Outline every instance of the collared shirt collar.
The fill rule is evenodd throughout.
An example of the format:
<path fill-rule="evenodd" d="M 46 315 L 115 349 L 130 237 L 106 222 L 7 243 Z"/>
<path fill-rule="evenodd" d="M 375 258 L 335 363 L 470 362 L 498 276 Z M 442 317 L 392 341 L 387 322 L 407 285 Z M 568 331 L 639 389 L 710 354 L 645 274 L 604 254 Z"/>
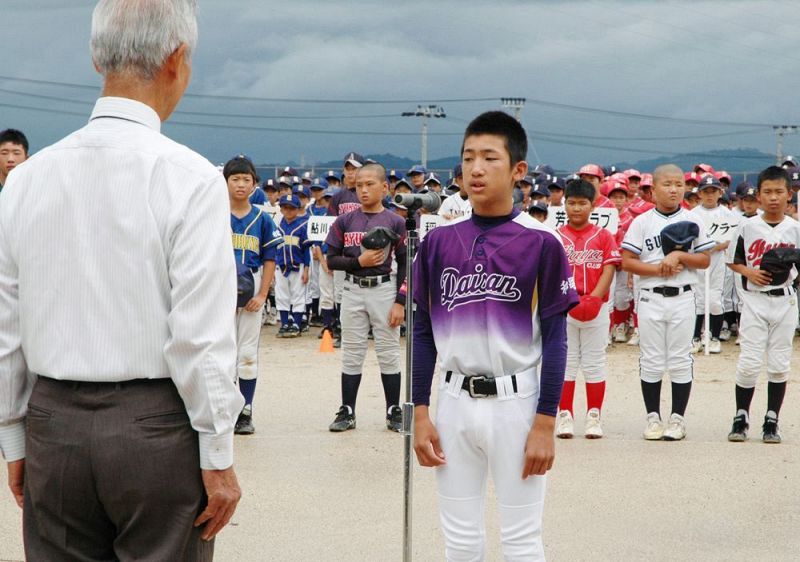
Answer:
<path fill-rule="evenodd" d="M 106 117 L 123 119 L 144 125 L 160 133 L 161 121 L 157 113 L 149 106 L 133 99 L 116 97 L 102 97 L 97 100 L 91 115 L 90 120 Z"/>

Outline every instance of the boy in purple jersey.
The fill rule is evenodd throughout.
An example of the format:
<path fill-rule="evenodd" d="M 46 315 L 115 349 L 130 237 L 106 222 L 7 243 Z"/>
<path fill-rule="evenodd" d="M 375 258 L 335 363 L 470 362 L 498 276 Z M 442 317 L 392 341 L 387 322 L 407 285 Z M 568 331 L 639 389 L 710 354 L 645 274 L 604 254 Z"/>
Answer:
<path fill-rule="evenodd" d="M 370 162 L 357 171 L 356 188 L 361 208 L 337 217 L 326 240 L 328 268 L 344 273 L 341 313 L 342 345 L 343 352 L 341 389 L 342 403 L 333 423 L 329 426 L 330 431 L 339 432 L 356 428 L 355 407 L 367 345 L 368 333 L 372 328 L 386 403 L 386 423 L 388 429 L 399 432 L 401 428 L 400 389 L 400 360 L 399 327 L 403 320 L 405 297 L 399 290 L 405 279 L 406 261 L 405 228 L 403 219 L 383 207 L 382 201 L 388 190 L 384 166 Z M 362 242 L 363 237 L 374 227 L 384 227 L 396 233 L 396 241 L 380 249 L 363 249 Z M 396 277 L 391 275 L 393 255 L 397 265 Z"/>
<path fill-rule="evenodd" d="M 555 232 L 513 207 L 513 185 L 526 175 L 527 134 L 519 123 L 503 112 L 487 112 L 474 119 L 466 129 L 462 151 L 464 185 L 473 206 L 473 215 L 430 230 L 421 245 L 414 263 L 414 298 L 417 308 L 414 326 L 413 401 L 415 405 L 414 446 L 420 465 L 436 467 L 441 521 L 448 560 L 482 560 L 484 555 L 483 513 L 487 471 L 491 470 L 499 506 L 502 547 L 506 560 L 544 560 L 541 532 L 546 473 L 554 462 L 554 428 L 566 361 L 566 313 L 579 302 L 564 247 Z M 428 416 L 430 392 L 437 354 L 442 367 L 435 427 Z"/>

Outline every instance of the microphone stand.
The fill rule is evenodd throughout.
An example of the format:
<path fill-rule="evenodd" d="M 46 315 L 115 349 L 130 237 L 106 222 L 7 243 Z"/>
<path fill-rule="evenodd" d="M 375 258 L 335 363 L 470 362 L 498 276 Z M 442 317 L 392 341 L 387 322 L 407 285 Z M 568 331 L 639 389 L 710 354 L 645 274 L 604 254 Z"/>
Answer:
<path fill-rule="evenodd" d="M 413 469 L 412 460 L 414 417 L 414 405 L 412 401 L 413 321 L 414 316 L 413 281 L 414 260 L 418 242 L 418 235 L 416 219 L 417 211 L 423 206 L 421 201 L 417 201 L 407 207 L 408 211 L 406 219 L 407 241 L 406 292 L 405 314 L 406 328 L 406 364 L 405 401 L 402 406 L 402 431 L 404 442 L 404 506 L 403 529 L 403 562 L 412 562 L 412 485 Z"/>

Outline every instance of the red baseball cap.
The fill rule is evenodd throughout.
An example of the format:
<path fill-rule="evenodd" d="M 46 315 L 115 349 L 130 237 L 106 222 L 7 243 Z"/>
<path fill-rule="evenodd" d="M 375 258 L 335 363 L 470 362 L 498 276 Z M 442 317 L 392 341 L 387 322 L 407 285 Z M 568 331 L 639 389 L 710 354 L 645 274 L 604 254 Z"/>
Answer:
<path fill-rule="evenodd" d="M 594 176 L 598 178 L 602 181 L 605 177 L 603 170 L 599 165 L 593 164 L 586 164 L 580 168 L 580 170 L 576 173 L 579 175 L 587 175 Z"/>
<path fill-rule="evenodd" d="M 693 170 L 698 173 L 711 173 L 713 174 L 715 170 L 714 169 L 711 165 L 703 163 L 699 163 L 694 166 Z"/>
<path fill-rule="evenodd" d="M 640 188 L 647 187 L 652 187 L 653 185 L 653 178 L 652 174 L 644 173 L 642 176 L 640 184 Z"/>
<path fill-rule="evenodd" d="M 641 180 L 642 179 L 642 175 L 638 170 L 634 169 L 628 169 L 623 172 L 624 175 L 628 180 L 633 177 L 637 178 Z"/>
<path fill-rule="evenodd" d="M 715 171 L 714 175 L 718 180 L 722 182 L 723 180 L 727 181 L 727 182 L 729 186 L 732 182 L 732 177 L 726 172 L 728 171 L 721 170 L 716 172 Z"/>
<path fill-rule="evenodd" d="M 618 174 L 613 174 L 615 175 L 608 179 L 603 183 L 603 187 L 601 187 L 601 191 L 605 188 L 604 196 L 608 196 L 615 191 L 623 191 L 627 195 L 629 192 L 629 188 L 627 180 L 621 182 L 619 178 L 613 178 Z"/>
<path fill-rule="evenodd" d="M 685 183 L 694 182 L 695 184 L 699 184 L 701 178 L 699 174 L 693 171 L 691 172 L 686 172 L 684 175 L 684 179 Z"/>

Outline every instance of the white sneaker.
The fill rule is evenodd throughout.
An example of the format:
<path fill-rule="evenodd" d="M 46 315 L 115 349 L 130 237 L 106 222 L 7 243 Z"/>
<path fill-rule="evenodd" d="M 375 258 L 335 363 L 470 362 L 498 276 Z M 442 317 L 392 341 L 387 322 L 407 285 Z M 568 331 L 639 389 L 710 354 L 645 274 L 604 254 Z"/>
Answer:
<path fill-rule="evenodd" d="M 692 343 L 691 353 L 696 354 L 702 351 L 703 349 L 703 345 L 702 341 L 698 338 L 693 338 Z"/>
<path fill-rule="evenodd" d="M 267 314 L 266 320 L 266 324 L 269 325 L 273 326 L 278 324 L 278 315 L 277 310 L 273 309 L 270 309 L 270 310 Z"/>
<path fill-rule="evenodd" d="M 714 338 L 710 340 L 709 345 L 709 353 L 712 354 L 717 354 L 721 353 L 721 343 L 719 339 Z"/>
<path fill-rule="evenodd" d="M 603 432 L 601 424 L 600 413 L 599 409 L 593 408 L 587 412 L 585 423 L 585 437 L 588 439 L 597 439 L 603 437 Z"/>
<path fill-rule="evenodd" d="M 664 427 L 658 413 L 652 412 L 647 415 L 647 425 L 643 435 L 645 440 L 661 440 L 664 434 Z"/>
<path fill-rule="evenodd" d="M 632 335 L 631 336 L 628 340 L 626 345 L 637 346 L 639 345 L 639 333 L 638 328 L 635 328 Z"/>
<path fill-rule="evenodd" d="M 619 324 L 614 327 L 614 342 L 619 343 L 625 343 L 627 340 L 627 324 Z"/>
<path fill-rule="evenodd" d="M 673 413 L 670 417 L 669 422 L 663 433 L 663 440 L 676 441 L 684 439 L 686 435 L 685 421 L 683 416 Z"/>
<path fill-rule="evenodd" d="M 731 337 L 731 332 L 729 329 L 725 328 L 721 330 L 719 338 L 720 341 L 728 341 Z"/>
<path fill-rule="evenodd" d="M 574 422 L 572 414 L 567 410 L 561 410 L 558 414 L 556 424 L 556 437 L 564 439 L 569 439 L 573 437 L 574 433 Z"/>

